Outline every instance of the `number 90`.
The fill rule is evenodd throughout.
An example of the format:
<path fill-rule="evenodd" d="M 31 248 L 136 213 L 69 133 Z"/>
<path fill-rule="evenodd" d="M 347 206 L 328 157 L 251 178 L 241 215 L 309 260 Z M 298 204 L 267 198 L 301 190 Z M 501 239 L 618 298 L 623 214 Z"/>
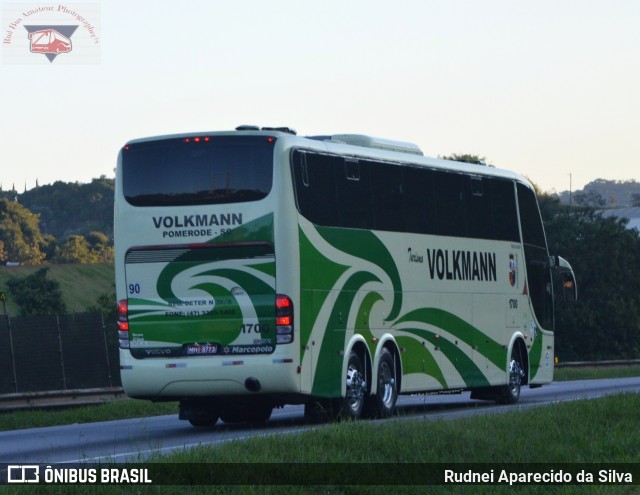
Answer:
<path fill-rule="evenodd" d="M 141 290 L 140 285 L 141 284 L 136 283 L 132 283 L 128 285 L 128 292 L 130 295 L 135 294 L 139 294 Z"/>

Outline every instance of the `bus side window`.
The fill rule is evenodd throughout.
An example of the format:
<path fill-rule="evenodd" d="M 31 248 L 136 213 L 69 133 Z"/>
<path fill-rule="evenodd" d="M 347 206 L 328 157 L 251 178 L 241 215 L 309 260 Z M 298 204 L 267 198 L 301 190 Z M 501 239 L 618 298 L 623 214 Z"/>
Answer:
<path fill-rule="evenodd" d="M 301 214 L 310 221 L 316 224 L 327 226 L 336 225 L 338 218 L 336 192 L 334 174 L 330 173 L 331 167 L 343 160 L 333 156 L 295 150 L 292 157 L 294 178 L 297 206 Z"/>
<path fill-rule="evenodd" d="M 406 218 L 404 200 L 405 195 L 403 185 L 403 168 L 397 165 L 379 162 L 366 162 L 365 165 L 371 172 L 372 182 L 371 186 L 372 190 L 372 196 L 374 228 L 380 230 L 401 232 L 406 230 Z"/>
<path fill-rule="evenodd" d="M 407 229 L 409 232 L 426 234 L 435 234 L 437 222 L 436 209 L 436 200 L 434 192 L 434 173 L 432 170 L 415 167 L 408 167 L 404 169 L 403 179 L 404 202 L 407 218 Z"/>
<path fill-rule="evenodd" d="M 494 235 L 493 222 L 491 222 L 490 208 L 490 189 L 483 186 L 490 180 L 479 177 L 468 176 L 468 186 L 466 189 L 466 198 L 467 202 L 466 206 L 468 235 L 470 237 L 484 239 L 493 239 Z"/>
<path fill-rule="evenodd" d="M 352 158 L 332 157 L 332 163 L 334 171 L 338 216 L 338 227 L 368 229 L 373 228 L 370 177 L 370 170 L 366 167 L 361 166 L 357 160 Z"/>
<path fill-rule="evenodd" d="M 539 322 L 543 327 L 549 330 L 553 330 L 553 292 L 547 247 L 542 222 L 534 192 L 522 184 L 517 184 L 517 192 L 523 243 L 526 261 L 528 288 L 534 311 Z"/>
<path fill-rule="evenodd" d="M 491 190 L 490 197 L 491 222 L 493 226 L 495 239 L 498 240 L 520 242 L 520 235 L 518 225 L 515 190 L 513 181 L 494 178 L 489 181 L 489 185 Z"/>
<path fill-rule="evenodd" d="M 436 234 L 446 236 L 465 237 L 468 235 L 466 210 L 465 203 L 465 185 L 468 180 L 467 176 L 459 173 L 443 172 L 435 172 L 435 191 L 437 203 L 438 229 Z"/>

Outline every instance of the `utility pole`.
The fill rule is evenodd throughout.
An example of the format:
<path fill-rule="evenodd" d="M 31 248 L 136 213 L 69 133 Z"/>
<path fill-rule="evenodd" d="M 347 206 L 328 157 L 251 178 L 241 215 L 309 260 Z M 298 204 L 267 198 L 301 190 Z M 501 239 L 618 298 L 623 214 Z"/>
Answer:
<path fill-rule="evenodd" d="M 569 176 L 570 180 L 569 197 L 569 205 L 571 208 L 572 204 L 572 175 L 570 172 Z"/>

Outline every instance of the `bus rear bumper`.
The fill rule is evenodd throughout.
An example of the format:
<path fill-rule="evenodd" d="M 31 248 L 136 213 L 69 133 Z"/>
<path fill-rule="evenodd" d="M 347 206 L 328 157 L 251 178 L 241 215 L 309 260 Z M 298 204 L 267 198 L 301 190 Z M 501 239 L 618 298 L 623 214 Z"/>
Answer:
<path fill-rule="evenodd" d="M 168 400 L 189 397 L 207 397 L 258 394 L 269 394 L 296 393 L 300 392 L 300 376 L 297 365 L 290 359 L 284 359 L 273 355 L 265 356 L 209 356 L 167 359 L 163 358 L 133 359 L 126 351 L 121 351 L 121 378 L 123 389 L 130 397 L 157 400 Z"/>

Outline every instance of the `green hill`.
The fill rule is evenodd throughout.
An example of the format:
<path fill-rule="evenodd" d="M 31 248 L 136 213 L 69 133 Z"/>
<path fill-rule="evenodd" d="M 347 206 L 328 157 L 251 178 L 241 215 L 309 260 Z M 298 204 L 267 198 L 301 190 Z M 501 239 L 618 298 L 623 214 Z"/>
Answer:
<path fill-rule="evenodd" d="M 96 306 L 98 297 L 102 295 L 110 295 L 114 293 L 114 269 L 112 264 L 61 264 L 59 265 L 45 265 L 49 268 L 47 278 L 58 282 L 62 291 L 65 304 L 68 312 L 82 312 L 91 306 Z M 6 292 L 6 310 L 8 315 L 16 317 L 19 313 L 19 307 L 13 302 L 6 282 L 11 278 L 22 278 L 32 274 L 43 267 L 43 265 L 36 266 L 0 267 L 0 291 Z M 117 304 L 114 299 L 113 304 Z"/>

